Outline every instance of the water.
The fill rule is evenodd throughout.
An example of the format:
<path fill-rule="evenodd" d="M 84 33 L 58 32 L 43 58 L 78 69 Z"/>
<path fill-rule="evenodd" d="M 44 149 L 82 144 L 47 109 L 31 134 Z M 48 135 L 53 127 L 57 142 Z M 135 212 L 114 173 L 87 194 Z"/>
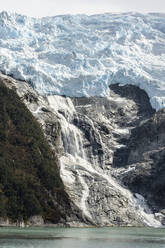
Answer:
<path fill-rule="evenodd" d="M 165 229 L 153 228 L 119 228 L 113 228 L 0 228 L 0 248 L 64 248 L 165 248 Z"/>

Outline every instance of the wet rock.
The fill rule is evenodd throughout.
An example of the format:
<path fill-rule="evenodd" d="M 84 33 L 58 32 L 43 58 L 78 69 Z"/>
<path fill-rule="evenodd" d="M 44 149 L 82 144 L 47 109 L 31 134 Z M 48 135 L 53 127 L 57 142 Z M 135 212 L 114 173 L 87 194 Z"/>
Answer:
<path fill-rule="evenodd" d="M 30 219 L 28 221 L 28 225 L 33 226 L 43 226 L 44 225 L 44 221 L 42 217 L 43 216 L 34 216 L 30 217 Z"/>
<path fill-rule="evenodd" d="M 134 86 L 127 86 L 112 85 L 110 88 L 110 97 L 88 97 L 73 98 L 58 96 L 52 96 L 44 97 L 38 96 L 34 90 L 28 85 L 16 80 L 13 84 L 19 94 L 22 98 L 28 91 L 39 100 L 34 101 L 24 98 L 24 102 L 40 123 L 52 148 L 57 155 L 59 162 L 60 174 L 64 184 L 67 197 L 63 202 L 59 202 L 60 209 L 64 214 L 58 218 L 58 223 L 77 226 L 86 225 L 111 226 L 135 226 L 150 225 L 159 226 L 160 222 L 156 220 L 154 215 L 150 212 L 150 218 L 147 217 L 146 209 L 148 209 L 147 202 L 156 213 L 165 207 L 163 200 L 160 199 L 154 200 L 155 194 L 161 193 L 163 196 L 164 181 L 163 177 L 164 173 L 163 169 L 164 157 L 163 145 L 164 141 L 162 114 L 156 115 L 150 104 L 149 99 L 145 92 Z M 145 200 L 140 201 L 137 196 L 132 193 L 141 194 Z M 162 190 L 152 192 L 151 185 L 156 185 L 152 187 Z M 158 143 L 161 143 L 158 150 Z"/>
<path fill-rule="evenodd" d="M 165 110 L 163 109 L 153 115 L 153 117 L 141 124 L 132 131 L 127 147 L 123 156 L 126 162 L 122 163 L 119 163 L 119 160 L 114 160 L 114 166 L 120 168 L 122 167 L 125 168 L 125 173 L 121 174 L 118 169 L 118 176 L 126 186 L 130 188 L 132 192 L 138 192 L 144 196 L 147 199 L 148 203 L 154 212 L 160 212 L 165 206 L 165 195 L 164 191 L 165 187 L 165 162 L 164 164 L 165 158 Z M 119 148 L 115 155 L 116 157 L 120 156 L 121 152 Z"/>

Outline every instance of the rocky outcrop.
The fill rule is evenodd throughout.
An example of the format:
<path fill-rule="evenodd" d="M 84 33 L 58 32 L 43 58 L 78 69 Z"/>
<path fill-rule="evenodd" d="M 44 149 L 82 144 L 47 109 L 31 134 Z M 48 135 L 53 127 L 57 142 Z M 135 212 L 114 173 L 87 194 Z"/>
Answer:
<path fill-rule="evenodd" d="M 118 176 L 126 186 L 130 188 L 132 192 L 137 192 L 144 196 L 150 206 L 155 213 L 163 211 L 165 207 L 165 195 L 164 191 L 165 185 L 165 178 L 164 180 L 165 169 L 165 110 L 163 109 L 153 115 L 153 117 L 146 121 L 142 123 L 132 131 L 127 147 L 123 153 L 125 158 L 125 163 L 121 163 L 116 159 L 113 166 L 123 168 L 123 174 L 119 168 Z M 120 153 L 120 148 L 116 153 L 115 157 L 118 157 Z"/>
<path fill-rule="evenodd" d="M 66 218 L 60 221 L 68 225 L 75 226 L 89 225 L 110 226 L 140 226 L 144 225 L 159 226 L 161 221 L 164 224 L 163 203 L 160 209 L 160 203 L 148 200 L 150 195 L 144 194 L 145 189 L 143 181 L 136 188 L 133 177 L 135 181 L 139 172 L 145 177 L 146 170 L 141 169 L 149 166 L 150 160 L 140 160 L 140 155 L 144 152 L 144 157 L 146 157 L 147 145 L 155 149 L 158 146 L 153 144 L 148 140 L 147 131 L 149 134 L 150 126 L 147 130 L 142 127 L 152 122 L 159 112 L 154 115 L 155 111 L 151 107 L 147 94 L 142 90 L 135 86 L 121 86 L 117 84 L 110 87 L 110 96 L 108 97 L 71 98 L 63 96 L 51 96 L 43 97 L 38 95 L 27 83 L 13 80 L 3 76 L 8 87 L 15 87 L 18 94 L 43 128 L 46 137 L 59 160 L 60 174 L 68 197 L 68 202 L 59 202 L 60 208 L 65 214 Z M 130 164 L 136 164 L 136 173 L 132 178 L 132 169 L 129 168 Z M 153 175 L 159 174 L 156 164 L 152 171 Z M 161 131 L 159 137 L 164 143 Z M 150 191 L 151 198 L 154 198 L 154 194 Z M 157 203 L 157 211 L 153 210 Z M 159 131 L 163 129 L 163 123 Z M 146 144 L 143 151 L 143 144 Z M 156 153 L 154 153 L 155 159 L 156 162 Z M 152 178 L 149 173 L 148 178 Z M 152 211 L 157 214 L 155 216 Z M 144 167 L 141 166 L 143 162 Z"/>
<path fill-rule="evenodd" d="M 91 224 L 82 215 L 82 211 L 70 200 L 67 194 L 64 190 L 64 186 L 59 175 L 59 160 L 57 155 L 58 147 L 58 140 L 60 137 L 60 129 L 58 123 L 57 118 L 52 119 L 51 111 L 46 109 L 46 105 L 42 106 L 38 95 L 27 85 L 5 76 L 1 74 L 0 79 L 0 130 L 0 167 L 1 173 L 0 177 L 1 181 L 0 190 L 0 218 L 1 216 L 0 225 L 17 225 L 21 226 L 28 225 L 42 225 L 43 221 L 48 224 L 48 223 L 67 225 L 71 222 L 81 222 Z M 51 137 L 52 141 L 52 150 L 50 149 L 42 131 L 36 120 L 22 102 L 26 102 L 29 108 L 37 107 L 36 112 L 43 112 L 43 118 L 45 117 L 40 124 L 42 127 L 44 119 L 45 134 L 47 138 Z M 18 92 L 20 99 L 15 92 L 19 88 Z M 5 85 L 12 89 L 10 91 Z M 35 111 L 32 110 L 35 116 Z M 51 125 L 53 120 L 53 127 Z"/>

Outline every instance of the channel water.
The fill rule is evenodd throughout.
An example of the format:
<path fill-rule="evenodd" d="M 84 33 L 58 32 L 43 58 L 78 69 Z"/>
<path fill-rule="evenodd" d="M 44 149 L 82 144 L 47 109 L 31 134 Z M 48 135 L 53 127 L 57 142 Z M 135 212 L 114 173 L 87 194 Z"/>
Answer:
<path fill-rule="evenodd" d="M 35 228 L 12 228 L 2 227 L 0 230 L 0 248 L 165 248 L 165 229 L 157 228 L 144 228 L 118 227 L 96 228 L 53 228 L 49 227 Z"/>

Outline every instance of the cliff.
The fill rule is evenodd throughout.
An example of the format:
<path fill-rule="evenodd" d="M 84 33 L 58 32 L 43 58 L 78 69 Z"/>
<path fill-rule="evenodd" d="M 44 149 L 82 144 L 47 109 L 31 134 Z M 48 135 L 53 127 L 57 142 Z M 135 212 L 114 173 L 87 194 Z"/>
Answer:
<path fill-rule="evenodd" d="M 40 124 L 36 120 L 27 108 L 20 97 L 17 94 L 11 79 L 1 77 L 0 78 L 0 213 L 1 223 L 24 223 L 28 224 L 51 223 L 58 224 L 56 223 L 66 224 L 67 220 L 72 213 L 71 209 L 73 210 L 75 215 L 81 215 L 77 209 L 71 202 L 68 196 L 64 190 L 64 186 L 59 174 L 59 161 L 56 152 L 52 150 L 45 138 Z M 32 216 L 41 216 L 38 220 Z M 32 100 L 37 101 L 37 97 Z M 11 86 L 11 89 L 5 86 Z"/>
<path fill-rule="evenodd" d="M 163 192 L 162 187 L 164 181 L 163 172 L 163 157 L 162 148 L 164 143 L 162 133 L 163 133 L 164 111 L 157 112 L 152 108 L 147 94 L 142 90 L 135 86 L 126 85 L 124 86 L 114 85 L 110 87 L 110 97 L 89 97 L 71 98 L 63 96 L 47 96 L 43 97 L 37 94 L 34 89 L 30 87 L 28 83 L 16 80 L 1 74 L 4 83 L 10 88 L 14 87 L 16 92 L 39 123 L 43 130 L 46 138 L 55 156 L 63 186 L 60 192 L 60 198 L 55 197 L 56 204 L 51 207 L 59 210 L 58 218 L 53 223 L 63 223 L 70 226 L 94 225 L 101 226 L 161 226 L 164 222 L 164 202 L 156 197 L 157 192 L 158 176 L 160 175 L 159 192 Z M 46 222 L 53 222 L 54 214 L 52 209 L 52 216 L 44 221 Z M 155 186 L 155 190 L 149 187 L 145 182 L 152 182 Z M 162 162 L 161 171 L 161 175 L 159 174 L 160 166 L 156 166 L 155 161 Z M 45 169 L 44 184 L 47 182 L 47 169 Z M 161 128 L 156 128 L 158 123 L 157 119 L 161 120 Z M 153 129 L 155 134 L 151 136 L 153 143 L 149 139 Z M 148 149 L 153 156 L 146 156 Z M 155 154 L 155 147 L 160 148 Z M 157 161 L 158 153 L 161 155 L 159 160 Z M 153 159 L 153 165 L 151 168 L 151 157 Z M 156 143 L 158 137 L 160 146 Z M 42 154 L 37 154 L 39 160 Z"/>

